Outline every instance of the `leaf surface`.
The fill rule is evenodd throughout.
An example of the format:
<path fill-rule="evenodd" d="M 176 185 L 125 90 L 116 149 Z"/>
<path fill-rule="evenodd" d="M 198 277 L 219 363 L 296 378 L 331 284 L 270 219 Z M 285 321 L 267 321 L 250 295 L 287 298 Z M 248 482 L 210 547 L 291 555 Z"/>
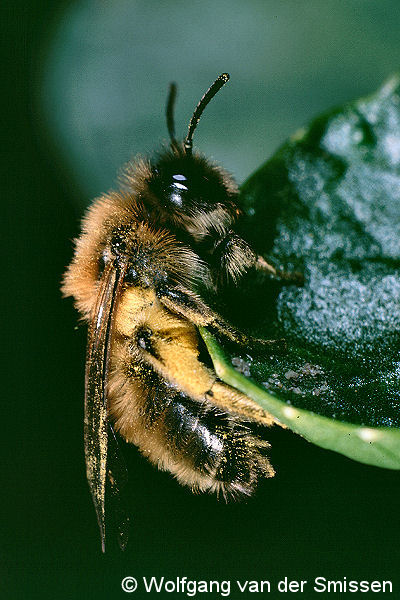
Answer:
<path fill-rule="evenodd" d="M 318 445 L 335 450 L 360 461 L 391 468 L 400 468 L 400 109 L 399 79 L 393 78 L 374 95 L 337 109 L 317 119 L 290 140 L 243 185 L 241 198 L 245 215 L 241 234 L 251 241 L 256 251 L 279 268 L 304 273 L 304 286 L 284 285 L 257 272 L 249 273 L 238 288 L 230 287 L 218 301 L 225 317 L 247 334 L 265 339 L 285 338 L 289 349 L 283 354 L 260 353 L 253 348 L 227 347 L 223 350 L 206 330 L 203 335 L 221 378 L 245 392 L 292 429 Z"/>

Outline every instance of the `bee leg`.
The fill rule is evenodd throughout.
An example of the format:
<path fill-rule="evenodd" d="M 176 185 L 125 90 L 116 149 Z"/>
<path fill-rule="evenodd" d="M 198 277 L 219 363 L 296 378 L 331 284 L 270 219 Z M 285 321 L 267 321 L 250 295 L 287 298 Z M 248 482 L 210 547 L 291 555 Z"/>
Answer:
<path fill-rule="evenodd" d="M 189 321 L 198 326 L 207 326 L 213 324 L 218 319 L 222 321 L 216 312 L 206 305 L 197 294 L 180 286 L 163 289 L 157 291 L 157 295 L 164 306 L 174 313 L 183 316 Z"/>
<path fill-rule="evenodd" d="M 246 335 L 234 328 L 217 316 L 215 320 L 209 324 L 209 329 L 215 333 L 229 339 L 229 341 L 233 342 L 249 350 L 252 350 L 257 353 L 281 354 L 287 352 L 287 344 L 285 338 L 273 339 L 264 339 Z"/>
<path fill-rule="evenodd" d="M 304 275 L 299 272 L 287 272 L 276 269 L 269 263 L 259 254 L 256 259 L 255 265 L 257 269 L 265 272 L 270 274 L 273 278 L 279 280 L 283 284 L 292 284 L 300 286 L 304 284 Z"/>
<path fill-rule="evenodd" d="M 208 392 L 206 392 L 206 397 L 209 402 L 220 409 L 239 415 L 247 420 L 257 422 L 267 426 L 278 424 L 282 426 L 278 420 L 248 397 L 231 387 L 216 379 Z"/>
<path fill-rule="evenodd" d="M 260 339 L 246 335 L 233 327 L 225 321 L 214 311 L 203 302 L 197 294 L 183 288 L 176 287 L 160 290 L 157 294 L 162 303 L 170 310 L 185 317 L 191 322 L 198 326 L 209 327 L 211 331 L 221 335 L 231 341 L 247 348 L 250 347 L 257 351 L 275 353 L 286 352 L 286 343 L 285 339 L 269 340 Z"/>
<path fill-rule="evenodd" d="M 234 342 L 244 345 L 248 344 L 248 338 L 243 334 L 224 321 L 219 315 L 204 303 L 198 295 L 190 291 L 180 287 L 176 287 L 161 291 L 158 295 L 161 301 L 167 308 L 173 312 L 181 315 L 197 326 L 209 327 Z"/>
<path fill-rule="evenodd" d="M 287 272 L 278 270 L 265 260 L 261 255 L 257 255 L 248 243 L 233 231 L 229 231 L 225 237 L 220 240 L 213 251 L 213 256 L 214 262 L 218 265 L 216 279 L 218 281 L 224 281 L 224 275 L 229 281 L 238 282 L 243 274 L 253 267 L 268 274 L 283 284 L 288 284 L 303 285 L 304 281 L 304 276 L 298 272 L 287 273 Z"/>

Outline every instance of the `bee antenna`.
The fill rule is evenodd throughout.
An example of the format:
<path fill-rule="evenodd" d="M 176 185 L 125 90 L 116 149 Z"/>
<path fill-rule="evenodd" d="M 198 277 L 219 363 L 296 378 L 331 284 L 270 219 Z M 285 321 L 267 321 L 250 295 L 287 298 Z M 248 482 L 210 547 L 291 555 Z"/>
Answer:
<path fill-rule="evenodd" d="M 177 91 L 177 86 L 174 82 L 170 83 L 168 96 L 166 110 L 167 127 L 171 141 L 171 145 L 173 148 L 178 146 L 175 134 L 174 110 Z"/>
<path fill-rule="evenodd" d="M 195 129 L 205 108 L 218 91 L 227 83 L 230 77 L 228 73 L 223 73 L 213 83 L 202 97 L 197 106 L 190 121 L 187 136 L 184 141 L 185 153 L 190 155 L 192 151 L 192 147 L 193 143 L 192 140 Z"/>

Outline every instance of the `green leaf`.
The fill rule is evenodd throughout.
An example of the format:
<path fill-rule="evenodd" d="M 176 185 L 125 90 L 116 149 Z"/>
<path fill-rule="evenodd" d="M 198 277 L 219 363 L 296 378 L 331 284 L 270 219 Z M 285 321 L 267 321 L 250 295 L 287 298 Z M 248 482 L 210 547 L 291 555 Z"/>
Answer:
<path fill-rule="evenodd" d="M 399 79 L 393 78 L 374 95 L 335 110 L 315 120 L 309 127 L 296 135 L 243 185 L 242 202 L 245 215 L 242 233 L 253 245 L 257 252 L 281 269 L 304 273 L 304 286 L 282 285 L 257 272 L 249 273 L 238 288 L 230 287 L 218 301 L 225 318 L 249 335 L 264 339 L 286 338 L 288 347 L 287 353 L 262 355 L 253 348 L 224 347 L 225 355 L 207 330 L 202 332 L 220 377 L 247 394 L 293 430 L 320 446 L 340 452 L 359 461 L 389 468 L 400 469 L 400 108 Z"/>
<path fill-rule="evenodd" d="M 309 441 L 322 447 L 338 452 L 358 461 L 372 465 L 393 469 L 400 469 L 400 429 L 362 427 L 321 416 L 309 411 L 291 406 L 269 393 L 234 369 L 221 347 L 206 329 L 200 327 L 202 336 L 211 355 L 216 373 L 223 381 L 239 390 L 251 398 L 264 409 L 293 431 L 301 435 Z"/>

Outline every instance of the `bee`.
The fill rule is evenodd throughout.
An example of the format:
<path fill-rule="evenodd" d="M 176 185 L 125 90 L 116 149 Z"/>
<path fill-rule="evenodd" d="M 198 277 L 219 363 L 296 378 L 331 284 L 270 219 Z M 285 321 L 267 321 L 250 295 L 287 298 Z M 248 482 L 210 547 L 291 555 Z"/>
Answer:
<path fill-rule="evenodd" d="M 110 191 L 93 202 L 83 219 L 81 236 L 75 241 L 75 255 L 64 276 L 62 288 L 64 296 L 73 296 L 77 308 L 89 326 L 86 359 L 84 437 L 87 476 L 98 519 L 103 551 L 106 537 L 106 487 L 119 497 L 124 469 L 114 432 L 136 445 L 150 461 L 196 491 L 216 492 L 226 498 L 251 495 L 260 477 L 272 477 L 275 472 L 266 455 L 269 445 L 251 432 L 246 422 L 255 421 L 270 427 L 276 420 L 246 396 L 219 380 L 209 362 L 203 358 L 197 327 L 204 326 L 229 341 L 244 344 L 253 342 L 222 318 L 204 298 L 203 289 L 211 299 L 227 284 L 237 285 L 243 275 L 253 268 L 262 270 L 274 277 L 286 277 L 253 250 L 250 244 L 236 232 L 242 215 L 238 202 L 238 188 L 232 177 L 223 169 L 193 150 L 193 134 L 205 107 L 230 77 L 225 73 L 219 76 L 200 100 L 190 121 L 186 138 L 181 143 L 175 137 L 174 114 L 176 86 L 171 84 L 166 113 L 170 144 L 154 159 L 136 159 L 123 168 L 120 191 Z M 124 548 L 127 538 L 128 520 L 124 515 L 119 526 L 120 545 Z M 261 342 L 272 349 L 280 341 Z"/>

